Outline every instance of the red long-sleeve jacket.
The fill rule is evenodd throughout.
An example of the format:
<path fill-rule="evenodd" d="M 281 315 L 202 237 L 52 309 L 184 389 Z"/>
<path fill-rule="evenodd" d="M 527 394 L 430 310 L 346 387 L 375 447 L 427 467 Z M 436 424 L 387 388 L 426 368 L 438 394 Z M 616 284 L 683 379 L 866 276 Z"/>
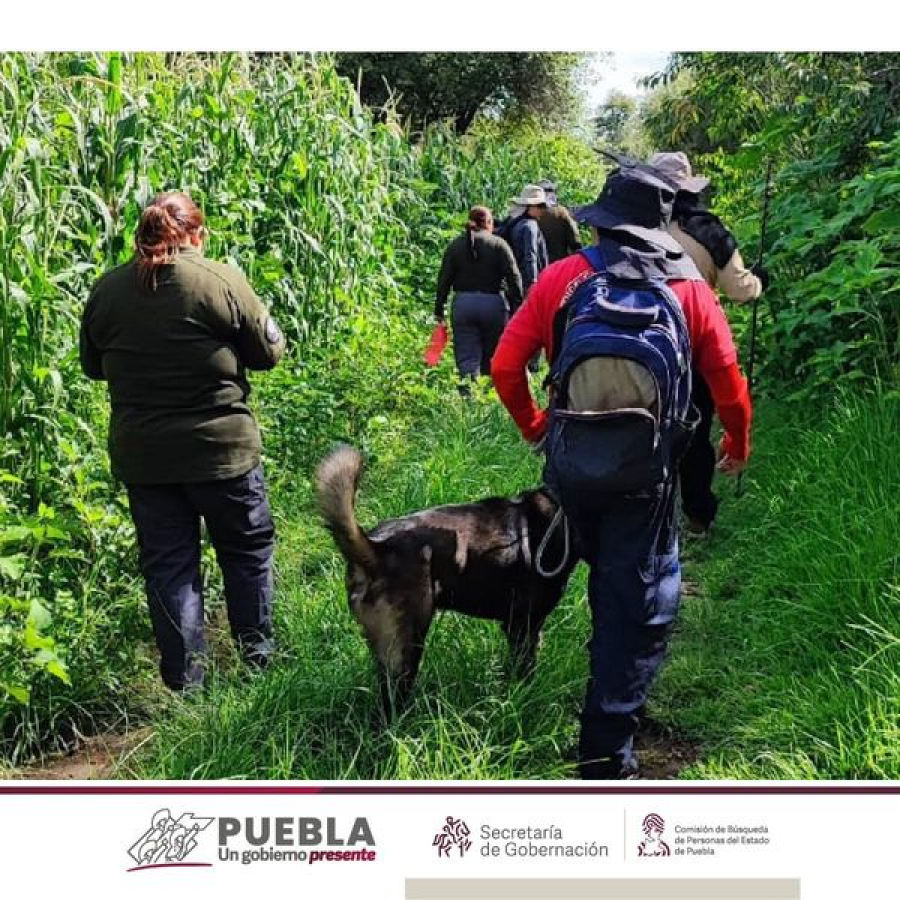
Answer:
<path fill-rule="evenodd" d="M 572 290 L 593 269 L 583 255 L 576 254 L 551 265 L 542 272 L 525 301 L 505 329 L 492 361 L 492 377 L 499 395 L 526 440 L 535 441 L 542 437 L 547 425 L 547 412 L 538 408 L 530 390 L 526 368 L 529 359 L 542 348 L 550 358 L 553 351 L 553 324 L 555 315 Z M 682 304 L 691 340 L 693 365 L 709 385 L 717 413 L 725 428 L 724 453 L 736 461 L 744 461 L 749 457 L 752 408 L 746 383 L 737 365 L 737 353 L 729 326 L 715 293 L 703 280 L 673 280 L 668 283 Z"/>

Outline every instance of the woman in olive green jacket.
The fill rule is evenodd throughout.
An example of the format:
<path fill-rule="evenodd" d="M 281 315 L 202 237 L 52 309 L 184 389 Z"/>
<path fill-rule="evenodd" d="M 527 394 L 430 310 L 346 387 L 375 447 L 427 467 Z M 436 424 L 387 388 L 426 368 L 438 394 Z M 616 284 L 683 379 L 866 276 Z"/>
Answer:
<path fill-rule="evenodd" d="M 134 259 L 106 273 L 94 287 L 83 314 L 80 346 L 82 367 L 89 378 L 107 381 L 111 405 L 109 448 L 113 473 L 125 483 L 136 531 L 152 622 L 161 657 L 161 674 L 168 687 L 179 689 L 203 683 L 205 648 L 200 569 L 200 519 L 205 522 L 223 573 L 228 614 L 233 635 L 248 662 L 263 666 L 271 654 L 272 559 L 275 536 L 260 465 L 261 435 L 247 402 L 250 390 L 245 370 L 273 368 L 284 351 L 284 337 L 239 270 L 203 257 L 205 231 L 202 213 L 186 194 L 174 192 L 156 196 L 143 212 L 136 233 Z"/>

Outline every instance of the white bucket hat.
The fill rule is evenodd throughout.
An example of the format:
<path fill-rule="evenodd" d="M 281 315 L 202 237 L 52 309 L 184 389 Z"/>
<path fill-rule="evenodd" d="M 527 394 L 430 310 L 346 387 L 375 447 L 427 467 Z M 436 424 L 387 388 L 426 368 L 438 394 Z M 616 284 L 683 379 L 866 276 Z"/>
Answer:
<path fill-rule="evenodd" d="M 707 177 L 693 175 L 690 162 L 686 154 L 680 151 L 656 153 L 648 160 L 648 165 L 654 168 L 677 185 L 679 190 L 694 194 L 698 194 L 708 186 L 710 181 Z"/>
<path fill-rule="evenodd" d="M 548 202 L 545 190 L 540 185 L 528 184 L 523 189 L 520 196 L 511 200 L 511 209 L 518 209 L 517 215 L 523 214 L 526 208 L 532 206 L 547 206 Z"/>

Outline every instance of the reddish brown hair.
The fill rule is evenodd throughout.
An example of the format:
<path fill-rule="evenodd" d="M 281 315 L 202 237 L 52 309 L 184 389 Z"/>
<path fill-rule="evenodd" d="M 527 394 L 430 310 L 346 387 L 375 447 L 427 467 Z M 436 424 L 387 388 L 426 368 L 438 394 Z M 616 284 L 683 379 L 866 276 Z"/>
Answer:
<path fill-rule="evenodd" d="M 481 230 L 490 230 L 490 226 L 493 220 L 491 210 L 484 206 L 475 206 L 470 209 L 467 222 L 465 227 L 468 234 L 469 250 L 470 255 L 473 260 L 477 260 L 478 256 L 474 239 L 474 232 Z"/>
<path fill-rule="evenodd" d="M 155 291 L 157 272 L 160 267 L 173 262 L 180 246 L 184 245 L 189 237 L 204 227 L 204 217 L 200 210 L 187 194 L 180 192 L 167 192 L 155 196 L 144 209 L 136 230 L 135 245 L 139 279 L 144 286 Z"/>
<path fill-rule="evenodd" d="M 466 225 L 466 229 L 470 231 L 479 230 L 486 230 L 493 217 L 490 209 L 484 206 L 475 206 L 470 209 Z"/>

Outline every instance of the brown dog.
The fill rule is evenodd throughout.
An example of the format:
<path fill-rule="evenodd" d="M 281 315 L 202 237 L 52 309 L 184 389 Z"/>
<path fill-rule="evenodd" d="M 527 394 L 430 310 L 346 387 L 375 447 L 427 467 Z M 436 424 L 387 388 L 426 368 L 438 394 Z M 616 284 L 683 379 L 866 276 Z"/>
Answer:
<path fill-rule="evenodd" d="M 323 519 L 348 563 L 347 584 L 350 607 L 378 661 L 383 709 L 389 718 L 407 699 L 416 676 L 430 623 L 437 609 L 447 609 L 499 621 L 509 641 L 516 669 L 527 675 L 533 667 L 544 620 L 559 602 L 576 559 L 569 549 L 564 520 L 558 519 L 548 538 L 558 507 L 545 490 L 530 490 L 512 499 L 492 498 L 468 504 L 441 506 L 383 522 L 365 533 L 355 519 L 354 503 L 362 467 L 361 455 L 350 446 L 339 446 L 322 461 L 316 475 L 318 502 Z"/>

